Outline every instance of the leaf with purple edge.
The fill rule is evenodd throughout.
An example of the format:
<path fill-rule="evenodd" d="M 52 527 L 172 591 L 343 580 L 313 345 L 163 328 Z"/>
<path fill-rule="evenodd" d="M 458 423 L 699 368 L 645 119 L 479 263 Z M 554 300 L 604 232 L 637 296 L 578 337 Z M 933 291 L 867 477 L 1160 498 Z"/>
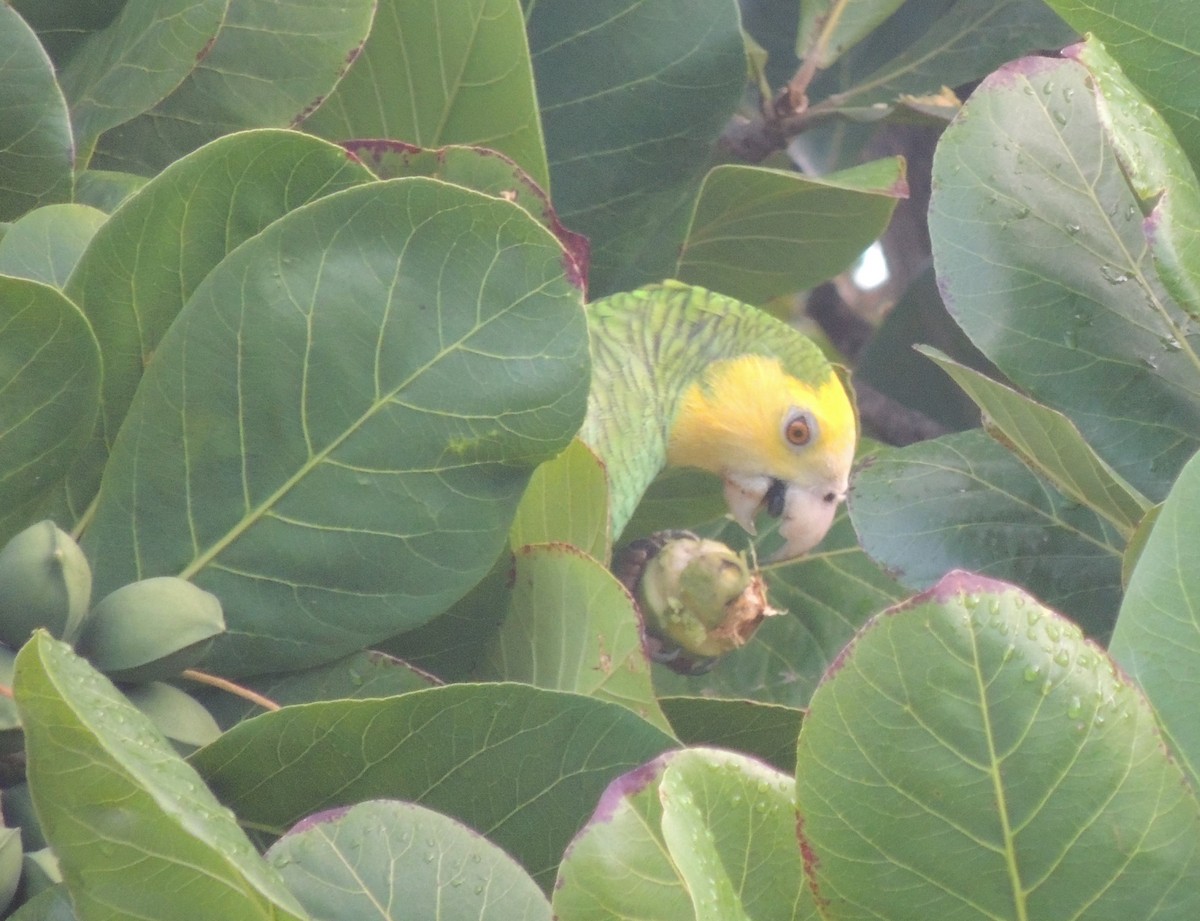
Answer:
<path fill-rule="evenodd" d="M 561 866 L 552 904 L 560 921 L 646 918 L 646 907 L 652 905 L 655 919 L 716 921 L 733 918 L 761 921 L 817 918 L 816 906 L 804 878 L 801 852 L 796 843 L 791 777 L 743 755 L 713 749 L 691 748 L 664 755 L 615 780 L 604 793 L 590 822 L 574 840 Z"/>
<path fill-rule="evenodd" d="M 422 147 L 394 140 L 348 140 L 342 145 L 363 162 L 380 180 L 408 176 L 427 176 L 467 187 L 517 204 L 558 238 L 565 252 L 564 265 L 567 276 L 574 284 L 586 290 L 589 255 L 589 243 L 587 238 L 566 228 L 559 219 L 545 189 L 533 176 L 505 154 L 485 147 L 456 145 L 437 147 Z"/>
<path fill-rule="evenodd" d="M 368 917 L 388 921 L 435 917 L 441 921 L 551 921 L 550 904 L 532 879 L 508 854 L 457 821 L 417 804 L 374 799 L 349 807 L 328 810 L 303 819 L 269 849 L 266 855 L 304 908 L 321 921 L 353 921 Z"/>
<path fill-rule="evenodd" d="M 922 594 L 884 613 L 863 629 L 815 693 L 797 748 L 797 797 L 810 875 L 829 917 L 909 919 L 936 917 L 1042 918 L 1056 917 L 1188 919 L 1200 912 L 1200 803 L 1163 747 L 1150 706 L 1101 649 L 1084 638 L 1076 626 L 1014 587 L 972 574 L 956 571 Z"/>
<path fill-rule="evenodd" d="M 1179 305 L 1194 317 L 1200 317 L 1200 184 L 1191 165 L 1165 120 L 1147 101 L 1139 89 L 1128 79 L 1098 39 L 1090 35 L 1085 42 L 1066 48 L 1064 55 L 1079 61 L 1089 72 L 1098 114 L 1130 187 L 1142 206 L 1144 232 L 1161 279 Z"/>

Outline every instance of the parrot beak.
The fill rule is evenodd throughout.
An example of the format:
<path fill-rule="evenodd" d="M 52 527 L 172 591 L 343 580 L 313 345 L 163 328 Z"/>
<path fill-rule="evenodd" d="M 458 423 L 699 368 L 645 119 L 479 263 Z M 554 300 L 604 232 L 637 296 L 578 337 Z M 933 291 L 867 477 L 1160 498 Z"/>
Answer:
<path fill-rule="evenodd" d="M 825 486 L 810 489 L 790 483 L 786 488 L 778 533 L 785 539 L 784 545 L 769 560 L 775 562 L 792 559 L 805 553 L 818 544 L 825 536 L 832 524 L 838 507 L 845 497 L 849 484 L 834 484 L 836 488 Z"/>
<path fill-rule="evenodd" d="M 760 509 L 780 519 L 779 532 L 786 542 L 771 558 L 772 562 L 787 560 L 802 555 L 821 541 L 831 526 L 839 504 L 844 500 L 849 482 L 841 481 L 811 486 L 805 486 L 766 476 L 736 477 L 726 475 L 724 482 L 724 494 L 731 516 L 750 534 L 756 534 L 754 519 Z"/>

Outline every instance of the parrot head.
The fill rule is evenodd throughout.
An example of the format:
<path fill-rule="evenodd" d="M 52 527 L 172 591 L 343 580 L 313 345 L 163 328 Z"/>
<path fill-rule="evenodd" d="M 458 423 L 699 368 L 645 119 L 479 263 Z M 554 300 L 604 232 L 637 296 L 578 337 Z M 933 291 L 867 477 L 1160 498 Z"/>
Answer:
<path fill-rule="evenodd" d="M 786 543 L 771 559 L 780 560 L 799 556 L 820 542 L 830 527 L 839 504 L 846 496 L 857 439 L 857 423 L 851 400 L 839 377 L 829 368 L 821 380 L 805 381 L 787 372 L 778 359 L 757 355 L 745 355 L 712 363 L 684 393 L 669 434 L 668 463 L 705 469 L 723 478 L 726 501 L 732 517 L 750 533 L 755 533 L 754 518 L 761 509 L 780 520 L 779 532 Z"/>

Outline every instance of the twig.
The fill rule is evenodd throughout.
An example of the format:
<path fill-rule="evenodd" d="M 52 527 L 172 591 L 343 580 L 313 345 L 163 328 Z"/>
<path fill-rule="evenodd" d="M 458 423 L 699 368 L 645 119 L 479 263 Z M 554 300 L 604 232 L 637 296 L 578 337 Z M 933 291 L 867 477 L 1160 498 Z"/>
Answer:
<path fill-rule="evenodd" d="M 260 694 L 226 679 L 195 669 L 185 669 L 180 676 L 195 682 L 218 688 L 248 701 L 268 711 L 275 711 L 281 709 L 279 704 Z"/>

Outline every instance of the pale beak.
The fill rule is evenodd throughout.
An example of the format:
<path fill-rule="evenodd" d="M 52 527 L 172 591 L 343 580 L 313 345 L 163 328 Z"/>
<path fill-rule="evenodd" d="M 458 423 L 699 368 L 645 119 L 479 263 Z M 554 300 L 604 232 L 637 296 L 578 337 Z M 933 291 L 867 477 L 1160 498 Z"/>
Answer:
<path fill-rule="evenodd" d="M 825 537 L 831 526 L 840 503 L 844 500 L 846 489 L 837 490 L 826 487 L 814 488 L 804 488 L 792 484 L 787 487 L 783 512 L 780 518 L 779 533 L 786 543 L 770 558 L 772 562 L 787 560 L 800 556 L 814 547 Z"/>
<path fill-rule="evenodd" d="M 845 497 L 848 484 L 843 482 L 806 487 L 765 476 L 728 476 L 724 477 L 724 495 L 732 518 L 751 534 L 756 534 L 754 518 L 761 509 L 780 520 L 779 533 L 786 543 L 771 557 L 771 561 L 787 560 L 802 555 L 820 542 L 831 527 L 838 506 Z"/>
<path fill-rule="evenodd" d="M 757 534 L 754 520 L 774 481 L 768 476 L 742 476 L 726 475 L 724 479 L 724 495 L 731 517 L 745 530 L 752 535 Z"/>

